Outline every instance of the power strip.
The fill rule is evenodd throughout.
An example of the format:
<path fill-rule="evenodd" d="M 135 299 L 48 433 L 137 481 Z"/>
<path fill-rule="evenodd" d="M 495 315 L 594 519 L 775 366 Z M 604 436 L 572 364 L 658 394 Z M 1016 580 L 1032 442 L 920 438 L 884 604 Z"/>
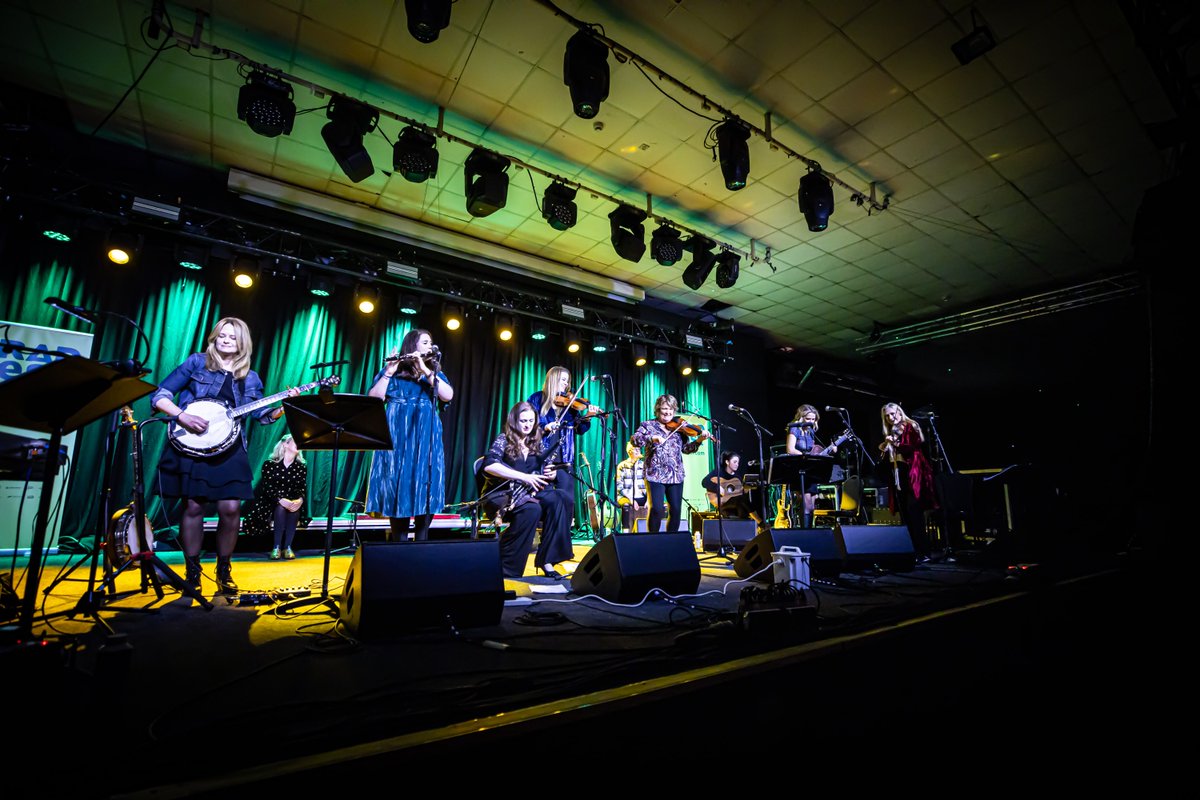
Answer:
<path fill-rule="evenodd" d="M 277 597 L 301 598 L 308 597 L 312 594 L 312 590 L 308 587 L 304 586 L 297 586 L 295 587 L 288 587 L 276 589 L 274 593 Z"/>

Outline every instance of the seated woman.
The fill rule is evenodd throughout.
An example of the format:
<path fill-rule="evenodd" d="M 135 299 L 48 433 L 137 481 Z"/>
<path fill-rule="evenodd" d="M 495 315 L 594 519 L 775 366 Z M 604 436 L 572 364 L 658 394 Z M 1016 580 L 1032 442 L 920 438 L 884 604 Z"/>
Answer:
<path fill-rule="evenodd" d="M 245 517 L 245 531 L 251 535 L 264 534 L 269 529 L 273 529 L 274 543 L 269 557 L 273 560 L 283 559 L 288 560 L 294 559 L 295 555 L 291 547 L 302 512 L 307 486 L 306 462 L 303 455 L 299 452 L 291 434 L 285 434 L 276 445 L 270 457 L 263 463 L 253 503 Z"/>
<path fill-rule="evenodd" d="M 567 492 L 555 487 L 555 471 L 544 466 L 544 459 L 557 443 L 556 434 L 542 441 L 537 412 L 528 402 L 518 402 L 508 412 L 503 434 L 496 438 L 485 455 L 482 470 L 488 477 L 484 494 L 492 493 L 485 503 L 501 523 L 508 523 L 499 541 L 504 577 L 519 578 L 523 575 L 538 523 L 542 525 L 541 537 L 535 558 L 535 566 L 544 576 L 557 579 L 565 577 L 554 568 L 557 563 L 573 557 L 569 525 L 573 514 L 573 500 Z M 505 490 L 497 491 L 505 481 L 509 483 Z"/>
<path fill-rule="evenodd" d="M 722 515 L 727 518 L 750 518 L 754 516 L 743 485 L 744 473 L 740 466 L 740 454 L 735 451 L 723 451 L 721 455 L 721 465 L 709 472 L 701 482 L 708 495 L 708 499 L 714 508 L 718 508 Z"/>

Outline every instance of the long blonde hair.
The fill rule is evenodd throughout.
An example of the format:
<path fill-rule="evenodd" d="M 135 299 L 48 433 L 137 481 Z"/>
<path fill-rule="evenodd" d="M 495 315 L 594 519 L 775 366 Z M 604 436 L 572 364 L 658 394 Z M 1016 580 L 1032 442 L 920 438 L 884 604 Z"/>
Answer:
<path fill-rule="evenodd" d="M 814 422 L 813 429 L 814 432 L 819 429 L 819 424 L 820 414 L 817 408 L 809 404 L 802 404 L 797 409 L 793 418 L 794 421 L 801 421 L 806 414 L 811 411 L 816 417 Z"/>
<path fill-rule="evenodd" d="M 887 403 L 881 409 L 881 420 L 883 433 L 885 437 L 892 433 L 892 429 L 889 425 L 887 417 L 888 412 L 892 410 L 898 410 L 901 415 L 901 425 L 906 423 L 915 429 L 921 442 L 925 442 L 923 432 L 919 424 L 914 420 L 910 418 L 899 404 L 895 403 Z"/>
<path fill-rule="evenodd" d="M 554 401 L 558 391 L 558 386 L 563 374 L 569 377 L 571 373 L 569 369 L 561 366 L 554 366 L 547 371 L 543 387 L 543 401 L 539 412 L 540 416 L 546 416 L 554 407 Z"/>
<path fill-rule="evenodd" d="M 233 317 L 225 317 L 217 322 L 207 337 L 206 358 L 206 368 L 212 371 L 218 371 L 223 370 L 221 354 L 217 351 L 215 342 L 223 326 L 228 324 L 234 327 L 237 335 L 238 351 L 231 360 L 230 366 L 235 378 L 240 379 L 245 378 L 249 371 L 253 346 L 248 326 L 243 320 Z"/>
<path fill-rule="evenodd" d="M 276 462 L 281 462 L 284 457 L 284 447 L 286 442 L 294 438 L 290 433 L 282 436 L 275 446 L 268 460 Z M 307 464 L 302 452 L 298 449 L 296 453 L 295 461 L 302 464 Z"/>

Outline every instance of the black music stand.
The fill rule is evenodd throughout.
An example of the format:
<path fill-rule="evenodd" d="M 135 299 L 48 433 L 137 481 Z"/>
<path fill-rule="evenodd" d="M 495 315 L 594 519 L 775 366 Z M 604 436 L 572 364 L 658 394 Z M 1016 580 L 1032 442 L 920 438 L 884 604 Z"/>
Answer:
<path fill-rule="evenodd" d="M 768 485 L 785 484 L 791 487 L 800 486 L 802 502 L 809 482 L 815 484 L 829 481 L 835 464 L 833 456 L 804 454 L 777 456 L 771 458 L 768 474 Z"/>
<path fill-rule="evenodd" d="M 104 364 L 77 356 L 67 356 L 0 385 L 0 423 L 51 435 L 48 453 L 58 454 L 62 437 L 156 390 L 156 386 L 136 376 L 126 375 Z M 58 458 L 48 458 L 42 479 L 42 490 L 27 569 L 26 584 L 18 625 L 19 632 L 24 638 L 32 635 L 33 616 L 39 583 L 53 483 L 59 471 Z"/>
<path fill-rule="evenodd" d="M 280 610 L 306 605 L 330 603 L 328 588 L 332 543 L 334 507 L 334 482 L 338 473 L 340 451 L 389 450 L 394 447 L 382 399 L 358 394 L 319 394 L 298 396 L 283 401 L 287 425 L 299 450 L 332 450 L 322 584 L 320 596 L 301 598 L 282 604 Z M 335 604 L 331 609 L 336 616 L 338 610 Z"/>

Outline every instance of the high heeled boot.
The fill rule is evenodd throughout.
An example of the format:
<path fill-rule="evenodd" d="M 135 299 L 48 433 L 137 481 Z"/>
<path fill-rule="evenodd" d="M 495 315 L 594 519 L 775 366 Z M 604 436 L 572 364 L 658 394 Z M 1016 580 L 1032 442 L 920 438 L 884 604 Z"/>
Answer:
<path fill-rule="evenodd" d="M 194 556 L 189 556 L 185 555 L 185 572 L 184 581 L 187 585 L 195 590 L 199 591 L 201 586 L 201 579 L 202 571 L 200 561 L 200 557 L 198 554 Z"/>
<path fill-rule="evenodd" d="M 231 577 L 231 564 L 230 557 L 218 557 L 216 571 L 216 580 L 219 591 L 223 594 L 230 595 L 238 593 L 238 587 Z"/>

